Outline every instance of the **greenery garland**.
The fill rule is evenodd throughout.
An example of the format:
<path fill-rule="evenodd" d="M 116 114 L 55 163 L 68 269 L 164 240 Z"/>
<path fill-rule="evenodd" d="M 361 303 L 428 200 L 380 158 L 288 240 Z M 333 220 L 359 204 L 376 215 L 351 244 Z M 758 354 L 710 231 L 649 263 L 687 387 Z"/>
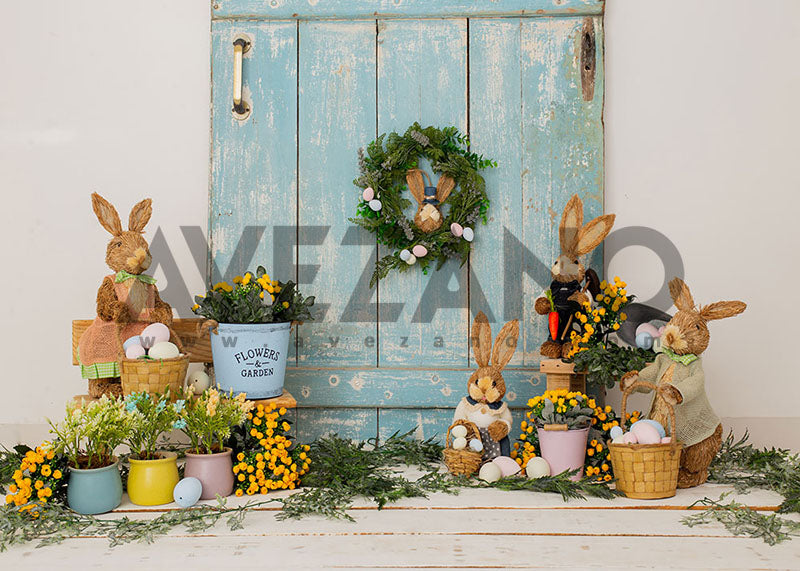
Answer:
<path fill-rule="evenodd" d="M 479 220 L 486 224 L 490 202 L 485 191 L 485 181 L 478 171 L 496 166 L 496 162 L 468 150 L 469 140 L 455 127 L 438 128 L 431 126 L 424 128 L 416 122 L 401 135 L 396 132 L 381 135 L 364 149 L 358 151 L 359 176 L 353 183 L 363 191 L 355 217 L 349 220 L 375 234 L 378 242 L 393 251 L 377 261 L 370 284 L 371 288 L 392 270 L 405 272 L 413 265 L 418 265 L 426 275 L 431 264 L 435 262 L 437 271 L 449 258 L 458 258 L 463 266 L 468 258 L 475 223 Z M 410 169 L 417 168 L 420 157 L 430 161 L 433 172 L 451 177 L 457 185 L 443 205 L 443 222 L 439 228 L 429 233 L 424 233 L 403 212 L 413 204 L 403 193 L 407 190 L 406 175 Z M 428 252 L 421 257 L 401 258 L 401 251 L 410 252 L 416 246 L 423 246 Z M 450 230 L 453 224 L 469 231 L 457 236 Z"/>

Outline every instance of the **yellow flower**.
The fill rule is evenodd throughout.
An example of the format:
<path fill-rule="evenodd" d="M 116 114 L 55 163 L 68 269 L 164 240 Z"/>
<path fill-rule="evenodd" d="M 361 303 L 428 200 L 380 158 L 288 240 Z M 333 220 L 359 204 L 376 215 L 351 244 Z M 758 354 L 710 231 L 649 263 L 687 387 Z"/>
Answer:
<path fill-rule="evenodd" d="M 264 299 L 264 291 L 262 291 L 259 293 L 259 297 L 262 299 Z"/>
<path fill-rule="evenodd" d="M 55 480 L 61 479 L 62 475 L 62 473 L 60 470 L 56 470 L 53 472 L 53 476 Z"/>
<path fill-rule="evenodd" d="M 43 465 L 42 468 L 41 472 L 43 476 L 47 477 L 51 475 L 51 469 L 49 465 Z"/>
<path fill-rule="evenodd" d="M 237 284 L 241 283 L 243 279 L 242 276 L 236 276 L 233 278 L 233 282 L 236 284 Z"/>
<path fill-rule="evenodd" d="M 239 489 L 238 488 L 235 492 L 235 494 L 237 497 L 241 497 L 243 494 L 243 490 Z"/>
<path fill-rule="evenodd" d="M 192 311 L 195 311 L 200 308 L 199 304 L 196 303 L 192 305 Z"/>
<path fill-rule="evenodd" d="M 624 321 L 627 319 L 627 315 L 623 312 L 624 313 L 620 313 L 620 318 L 623 322 Z"/>
<path fill-rule="evenodd" d="M 289 307 L 289 303 L 287 301 L 285 301 L 281 303 L 284 308 L 288 308 Z"/>
<path fill-rule="evenodd" d="M 240 283 L 244 286 L 249 284 L 252 278 L 252 276 L 248 271 L 242 279 Z"/>
<path fill-rule="evenodd" d="M 275 285 L 274 287 L 273 285 L 274 293 L 280 293 L 282 289 L 280 286 Z"/>
<path fill-rule="evenodd" d="M 612 329 L 616 331 L 617 330 L 620 328 L 620 324 L 619 323 L 615 323 L 612 327 Z"/>

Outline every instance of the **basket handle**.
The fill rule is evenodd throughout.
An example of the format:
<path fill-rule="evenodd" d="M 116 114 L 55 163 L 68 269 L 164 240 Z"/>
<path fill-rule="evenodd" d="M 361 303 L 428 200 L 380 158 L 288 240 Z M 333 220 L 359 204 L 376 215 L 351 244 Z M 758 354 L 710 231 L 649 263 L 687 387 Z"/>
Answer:
<path fill-rule="evenodd" d="M 655 398 L 661 398 L 668 407 L 670 426 L 664 428 L 669 428 L 669 436 L 674 437 L 676 424 L 675 413 L 673 405 L 658 395 L 658 387 L 654 383 L 643 381 L 636 381 L 629 386 L 623 393 L 622 404 L 622 415 L 621 420 L 624 424 L 627 414 L 627 399 L 634 389 L 639 387 L 648 388 L 657 393 Z"/>
<path fill-rule="evenodd" d="M 208 331 L 217 334 L 218 322 L 211 319 L 207 319 L 198 324 L 197 331 L 198 337 L 202 337 Z"/>

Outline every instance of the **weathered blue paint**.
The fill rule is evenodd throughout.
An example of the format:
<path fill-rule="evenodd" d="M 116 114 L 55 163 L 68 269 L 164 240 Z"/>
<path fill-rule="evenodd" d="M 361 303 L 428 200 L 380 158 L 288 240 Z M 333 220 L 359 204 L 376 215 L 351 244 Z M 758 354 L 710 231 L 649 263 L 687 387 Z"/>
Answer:
<path fill-rule="evenodd" d="M 453 420 L 453 408 L 403 409 L 381 409 L 379 412 L 378 427 L 379 425 L 379 440 L 384 441 L 395 433 L 403 434 L 414 428 L 413 436 L 419 440 L 433 438 L 444 445 L 447 431 Z M 525 409 L 519 408 L 511 409 L 513 421 L 512 430 L 509 435 L 512 445 L 519 435 L 518 427 L 524 416 Z"/>
<path fill-rule="evenodd" d="M 287 368 L 286 385 L 298 400 L 297 433 L 301 441 L 332 431 L 354 438 L 383 437 L 420 423 L 419 436 L 444 434 L 471 372 L 468 344 L 470 319 L 479 309 L 491 314 L 494 334 L 507 319 L 520 317 L 522 334 L 517 354 L 505 373 L 508 402 L 517 416 L 527 400 L 545 389 L 538 367 L 538 349 L 546 330 L 546 321 L 533 311 L 533 301 L 549 282 L 548 268 L 558 249 L 557 222 L 565 202 L 576 191 L 584 200 L 587 219 L 602 212 L 603 182 L 602 109 L 603 103 L 602 2 L 591 0 L 401 1 L 321 0 L 317 2 L 222 0 L 214 2 L 213 43 L 213 132 L 210 228 L 213 260 L 223 273 L 262 263 L 277 277 L 301 278 L 304 292 L 315 294 L 328 311 L 322 322 L 300 326 L 297 366 Z M 460 308 L 439 309 L 430 323 L 412 323 L 422 292 L 432 279 L 417 271 L 391 276 L 360 301 L 373 303 L 357 308 L 365 322 L 343 321 L 354 289 L 376 253 L 374 237 L 354 231 L 346 219 L 353 214 L 359 191 L 350 183 L 357 173 L 355 151 L 381 132 L 404 128 L 414 121 L 442 126 L 453 124 L 470 133 L 473 149 L 499 160 L 499 168 L 485 172 L 492 205 L 490 225 L 478 227 L 470 265 L 450 272 L 453 295 L 445 285 L 428 292 L 436 302 L 463 301 Z M 254 44 L 244 61 L 244 92 L 254 111 L 241 122 L 231 117 L 232 41 L 239 32 L 249 35 Z M 587 13 L 595 31 L 597 67 L 593 99 L 583 101 L 580 72 L 581 30 Z M 297 223 L 330 228 L 320 244 L 295 247 L 292 239 L 280 238 L 276 261 L 272 226 L 293 226 Z M 257 249 L 252 264 L 237 248 L 244 226 L 267 226 L 260 241 L 251 233 L 244 243 Z M 393 304 L 406 304 L 397 323 L 387 319 Z M 519 286 L 523 299 L 504 299 L 508 284 Z M 504 254 L 503 243 L 509 236 L 524 248 Z M 597 269 L 603 265 L 600 250 L 588 262 Z M 385 12 L 377 19 L 364 11 L 368 5 Z M 528 17 L 527 10 L 543 10 L 548 18 Z"/>

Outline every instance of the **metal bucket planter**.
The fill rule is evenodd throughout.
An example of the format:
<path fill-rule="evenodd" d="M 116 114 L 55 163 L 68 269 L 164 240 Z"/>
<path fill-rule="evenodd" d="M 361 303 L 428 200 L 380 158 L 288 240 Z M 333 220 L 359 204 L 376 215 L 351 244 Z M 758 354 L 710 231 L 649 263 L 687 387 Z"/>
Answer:
<path fill-rule="evenodd" d="M 245 393 L 248 399 L 262 399 L 280 396 L 283 391 L 284 380 L 291 329 L 291 322 L 284 323 L 252 324 L 230 324 L 220 323 L 211 333 L 210 338 L 216 381 L 222 391 L 232 390 L 234 394 Z"/>
<path fill-rule="evenodd" d="M 541 450 L 541 455 L 550 465 L 552 475 L 556 475 L 567 470 L 579 470 L 571 479 L 577 481 L 581 479 L 585 460 L 586 451 L 589 428 L 567 430 L 565 425 L 547 425 L 543 428 L 538 428 L 539 445 Z"/>

